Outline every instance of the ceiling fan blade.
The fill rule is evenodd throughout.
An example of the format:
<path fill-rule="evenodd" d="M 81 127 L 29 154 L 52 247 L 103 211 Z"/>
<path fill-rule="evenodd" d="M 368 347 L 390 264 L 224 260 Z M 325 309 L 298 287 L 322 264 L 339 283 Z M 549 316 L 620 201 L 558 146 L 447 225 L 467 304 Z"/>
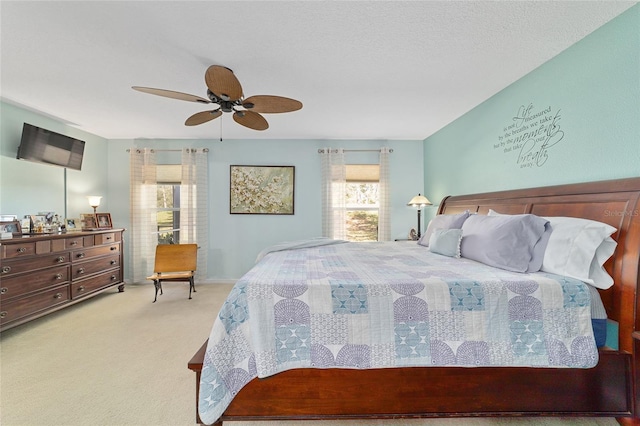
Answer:
<path fill-rule="evenodd" d="M 203 103 L 207 104 L 212 102 L 210 100 L 193 95 L 185 93 L 162 89 L 153 88 L 137 86 L 132 86 L 132 89 L 142 92 L 170 98 L 188 101 L 195 102 Z"/>
<path fill-rule="evenodd" d="M 205 76 L 205 82 L 210 91 L 224 100 L 236 101 L 243 97 L 243 93 L 241 84 L 230 69 L 222 66 L 212 65 L 207 70 Z"/>
<path fill-rule="evenodd" d="M 257 96 L 252 96 L 246 99 L 242 102 L 242 106 L 254 112 L 261 113 L 282 113 L 295 111 L 302 108 L 302 103 L 296 100 L 284 97 L 267 95 L 255 95 Z"/>
<path fill-rule="evenodd" d="M 233 113 L 233 118 L 235 122 L 249 128 L 260 131 L 265 130 L 269 127 L 268 122 L 259 114 L 255 112 L 251 111 L 237 111 Z"/>
<path fill-rule="evenodd" d="M 214 119 L 222 115 L 222 111 L 218 110 L 208 111 L 204 111 L 194 114 L 188 118 L 185 122 L 185 126 L 193 126 L 205 123 Z"/>

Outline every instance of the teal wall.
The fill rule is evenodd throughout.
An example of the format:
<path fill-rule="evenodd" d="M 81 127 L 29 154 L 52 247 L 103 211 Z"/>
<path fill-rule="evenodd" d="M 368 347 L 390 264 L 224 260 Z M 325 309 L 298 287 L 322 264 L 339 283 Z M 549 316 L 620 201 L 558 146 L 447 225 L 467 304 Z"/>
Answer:
<path fill-rule="evenodd" d="M 621 15 L 425 140 L 425 188 L 427 197 L 436 203 L 448 194 L 461 194 L 640 176 L 640 5 L 636 5 Z M 434 208 L 427 211 L 426 222 L 435 213 Z M 527 121 L 514 119 L 514 117 L 526 117 Z M 509 52 L 505 52 L 505 61 L 509 61 Z M 517 139 L 527 133 L 528 138 Z M 525 143 L 531 137 L 533 142 Z"/>

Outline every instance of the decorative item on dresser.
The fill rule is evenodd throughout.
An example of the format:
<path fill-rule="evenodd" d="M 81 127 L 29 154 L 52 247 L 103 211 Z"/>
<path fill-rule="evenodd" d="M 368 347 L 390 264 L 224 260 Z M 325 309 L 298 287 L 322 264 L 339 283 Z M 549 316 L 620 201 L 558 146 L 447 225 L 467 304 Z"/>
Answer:
<path fill-rule="evenodd" d="M 32 235 L 2 240 L 0 244 L 0 332 L 84 300 L 117 285 L 120 292 L 124 292 L 123 269 L 123 229 L 110 229 L 101 231 Z"/>

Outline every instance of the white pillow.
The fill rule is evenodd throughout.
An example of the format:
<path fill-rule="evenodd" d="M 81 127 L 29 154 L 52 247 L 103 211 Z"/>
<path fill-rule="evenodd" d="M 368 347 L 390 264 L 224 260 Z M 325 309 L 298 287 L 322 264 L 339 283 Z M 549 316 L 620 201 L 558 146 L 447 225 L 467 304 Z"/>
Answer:
<path fill-rule="evenodd" d="M 607 237 L 596 250 L 595 255 L 590 266 L 589 278 L 594 282 L 593 286 L 605 289 L 610 288 L 613 284 L 614 280 L 603 267 L 604 263 L 612 256 L 618 243 L 610 237 Z"/>
<path fill-rule="evenodd" d="M 613 280 L 602 266 L 613 254 L 617 244 L 610 236 L 616 231 L 615 227 L 599 222 L 580 218 L 560 217 L 545 217 L 550 223 L 552 229 L 543 260 L 541 271 L 572 277 L 602 289 L 606 289 L 612 286 Z"/>

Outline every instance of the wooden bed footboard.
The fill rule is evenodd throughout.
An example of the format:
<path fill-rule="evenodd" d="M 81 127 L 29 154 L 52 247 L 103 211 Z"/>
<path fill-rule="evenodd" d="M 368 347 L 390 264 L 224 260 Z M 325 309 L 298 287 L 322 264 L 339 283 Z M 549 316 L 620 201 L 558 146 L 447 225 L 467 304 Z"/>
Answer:
<path fill-rule="evenodd" d="M 430 367 L 420 367 L 365 370 L 337 369 L 294 369 L 262 379 L 254 379 L 240 391 L 219 421 L 340 419 L 377 418 L 475 417 L 480 416 L 600 416 L 629 418 L 629 424 L 633 424 L 632 377 L 632 354 L 601 349 L 599 363 L 595 368 L 582 370 L 568 369 Z M 206 342 L 189 363 L 189 368 L 196 373 L 196 407 L 198 399 L 198 387 L 206 346 Z M 196 423 L 201 423 L 196 408 Z"/>
<path fill-rule="evenodd" d="M 639 294 L 640 268 L 640 177 L 616 180 L 447 197 L 441 202 L 438 213 L 446 214 L 469 210 L 473 213 L 486 214 L 489 209 L 508 214 L 531 213 L 541 216 L 571 216 L 600 221 L 614 226 L 618 231 L 612 236 L 618 243 L 615 253 L 604 266 L 614 279 L 613 288 L 600 292 L 609 318 L 617 322 L 619 327 L 619 349 L 600 349 L 600 360 L 593 369 L 520 368 L 509 367 L 417 367 L 362 370 L 336 369 L 302 369 L 286 371 L 264 379 L 254 379 L 239 391 L 219 421 L 250 420 L 452 417 L 493 416 L 614 416 L 623 425 L 640 425 L 640 299 Z M 198 389 L 206 346 L 206 342 L 188 363 L 188 368 L 196 373 L 196 422 L 201 423 L 197 413 Z"/>

